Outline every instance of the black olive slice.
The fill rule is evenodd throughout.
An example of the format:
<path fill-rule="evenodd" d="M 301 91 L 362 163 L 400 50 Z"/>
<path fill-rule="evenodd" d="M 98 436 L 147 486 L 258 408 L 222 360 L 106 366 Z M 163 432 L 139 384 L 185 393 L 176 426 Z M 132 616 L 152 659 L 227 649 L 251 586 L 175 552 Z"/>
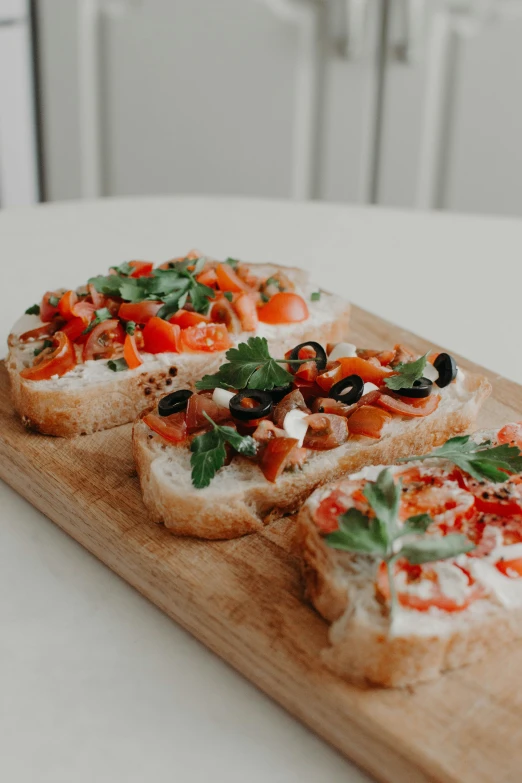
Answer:
<path fill-rule="evenodd" d="M 177 412 L 179 412 L 186 409 L 189 398 L 192 396 L 193 392 L 189 390 L 185 389 L 173 392 L 160 399 L 158 405 L 158 412 L 160 416 L 165 417 Z"/>
<path fill-rule="evenodd" d="M 270 393 L 262 390 L 245 389 L 238 392 L 230 401 L 229 407 L 232 414 L 237 420 L 248 421 L 265 417 L 271 413 L 273 402 L 272 397 Z M 241 405 L 241 401 L 246 398 L 251 399 L 258 403 L 255 407 L 245 407 Z"/>
<path fill-rule="evenodd" d="M 291 361 L 299 359 L 299 351 L 306 347 L 312 348 L 315 352 L 315 356 L 314 360 L 316 361 L 318 371 L 325 370 L 327 362 L 327 357 L 325 349 L 318 343 L 313 341 L 309 341 L 300 344 L 294 347 L 291 352 L 289 362 L 291 365 Z M 299 365 L 295 365 L 295 369 L 297 369 Z"/>
<path fill-rule="evenodd" d="M 275 404 L 281 400 L 291 392 L 293 388 L 292 384 L 285 386 L 281 386 L 275 387 L 269 392 L 272 399 Z"/>
<path fill-rule="evenodd" d="M 409 388 L 400 388 L 396 393 L 400 396 L 419 399 L 428 397 L 431 393 L 433 385 L 432 381 L 425 377 L 422 377 L 418 380 L 414 381 L 413 387 Z"/>
<path fill-rule="evenodd" d="M 454 359 L 452 356 L 446 353 L 440 353 L 434 362 L 433 365 L 439 374 L 439 378 L 435 381 L 438 386 L 442 388 L 450 384 L 456 377 L 458 368 Z"/>
<path fill-rule="evenodd" d="M 333 399 L 349 405 L 355 403 L 362 397 L 364 388 L 364 380 L 359 376 L 354 374 L 343 379 L 334 384 L 331 388 L 328 396 Z"/>

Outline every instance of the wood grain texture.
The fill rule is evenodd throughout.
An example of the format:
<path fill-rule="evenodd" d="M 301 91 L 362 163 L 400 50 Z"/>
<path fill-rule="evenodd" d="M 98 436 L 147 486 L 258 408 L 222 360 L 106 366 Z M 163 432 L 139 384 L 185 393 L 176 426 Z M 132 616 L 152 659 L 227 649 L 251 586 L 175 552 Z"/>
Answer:
<path fill-rule="evenodd" d="M 327 644 L 327 624 L 303 601 L 297 561 L 292 553 L 293 520 L 282 520 L 258 534 L 231 541 L 205 542 L 175 538 L 147 519 L 131 457 L 130 425 L 69 441 L 26 433 L 14 414 L 9 399 L 6 370 L 0 367 L 0 477 L 103 562 L 303 722 L 377 778 L 388 783 L 518 783 L 522 778 L 522 697 L 515 686 L 522 670 L 522 643 L 506 648 L 496 657 L 446 675 L 432 683 L 404 691 L 361 690 L 331 675 L 319 662 L 319 650 Z M 364 347 L 384 347 L 400 340 L 423 352 L 432 345 L 364 311 L 353 308 L 351 340 Z M 522 387 L 486 372 L 493 385 L 493 394 L 484 408 L 479 425 L 492 426 L 522 417 Z M 461 359 L 463 368 L 483 370 Z"/>

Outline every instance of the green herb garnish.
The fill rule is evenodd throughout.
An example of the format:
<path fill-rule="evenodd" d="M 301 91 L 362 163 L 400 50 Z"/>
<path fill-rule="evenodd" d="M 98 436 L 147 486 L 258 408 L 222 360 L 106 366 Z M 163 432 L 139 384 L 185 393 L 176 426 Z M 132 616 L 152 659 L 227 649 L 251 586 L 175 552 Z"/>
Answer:
<path fill-rule="evenodd" d="M 224 261 L 229 265 L 235 270 L 240 262 L 239 260 L 229 257 Z"/>
<path fill-rule="evenodd" d="M 397 606 L 397 597 L 394 579 L 394 567 L 397 560 L 403 558 L 415 565 L 452 558 L 470 551 L 475 547 L 463 534 L 450 534 L 445 536 L 423 535 L 433 521 L 428 514 L 414 515 L 400 525 L 398 516 L 402 486 L 402 480 L 395 483 L 391 471 L 386 467 L 379 474 L 375 482 L 366 482 L 363 493 L 375 515 L 371 518 L 353 507 L 339 517 L 339 530 L 329 534 L 325 538 L 328 545 L 339 550 L 372 555 L 386 564 L 390 589 L 391 605 L 390 609 L 392 618 Z M 415 536 L 401 546 L 398 540 L 407 535 Z"/>
<path fill-rule="evenodd" d="M 411 461 L 421 461 L 433 458 L 445 459 L 451 462 L 474 478 L 480 481 L 488 479 L 494 482 L 505 482 L 508 474 L 518 473 L 522 472 L 522 454 L 519 448 L 505 443 L 491 448 L 491 441 L 487 440 L 479 444 L 474 441 L 468 435 L 455 437 L 446 441 L 443 445 L 424 455 L 410 457 L 399 460 L 400 462 Z"/>
<path fill-rule="evenodd" d="M 53 341 L 45 339 L 43 343 L 42 347 L 34 349 L 34 356 L 37 356 L 45 350 L 45 349 L 54 347 L 53 346 Z"/>
<path fill-rule="evenodd" d="M 196 279 L 206 262 L 206 258 L 202 257 L 198 259 L 185 259 L 170 266 L 166 269 L 156 269 L 147 277 L 133 278 L 127 276 L 125 264 L 116 269 L 116 274 L 91 278 L 88 282 L 93 285 L 97 291 L 108 296 L 117 296 L 128 302 L 136 303 L 148 300 L 162 301 L 163 305 L 158 312 L 159 317 L 167 319 L 189 301 L 197 312 L 207 314 L 210 304 L 210 300 L 215 298 L 215 292 L 212 288 L 198 283 Z M 188 267 L 192 268 L 191 272 Z"/>
<path fill-rule="evenodd" d="M 310 299 L 312 302 L 319 301 L 321 297 L 321 291 L 316 291 L 318 292 L 313 292 L 310 297 Z"/>
<path fill-rule="evenodd" d="M 223 292 L 224 297 L 230 302 L 232 302 L 233 298 L 233 296 L 232 292 L 228 291 L 224 291 L 226 292 Z"/>
<path fill-rule="evenodd" d="M 40 313 L 40 306 L 37 304 L 35 304 L 26 309 L 25 314 L 32 315 L 39 315 Z"/>
<path fill-rule="evenodd" d="M 55 295 L 50 295 L 48 299 L 49 304 L 53 307 L 57 307 L 59 303 L 60 299 L 61 298 Z"/>
<path fill-rule="evenodd" d="M 108 368 L 114 372 L 123 371 L 129 369 L 128 365 L 125 359 L 123 357 L 113 360 L 109 360 L 107 364 Z"/>
<path fill-rule="evenodd" d="M 426 364 L 428 352 L 425 355 L 414 361 L 406 363 L 399 363 L 394 369 L 395 374 L 390 376 L 385 379 L 386 386 L 392 390 L 398 391 L 402 388 L 413 388 L 415 381 L 419 380 L 423 375 Z"/>
<path fill-rule="evenodd" d="M 224 465 L 226 457 L 225 443 L 230 444 L 237 452 L 246 456 L 255 456 L 257 449 L 257 442 L 250 436 L 241 436 L 233 427 L 217 425 L 205 412 L 204 417 L 211 423 L 213 429 L 194 438 L 190 446 L 191 451 L 192 483 L 197 488 L 203 488 L 209 485 L 216 472 Z"/>
<path fill-rule="evenodd" d="M 274 277 L 270 277 L 265 281 L 264 285 L 265 287 L 272 286 L 270 285 L 277 287 L 279 290 L 281 286 L 278 279 Z"/>
<path fill-rule="evenodd" d="M 287 359 L 274 359 L 269 355 L 268 343 L 266 339 L 261 337 L 250 337 L 246 343 L 240 343 L 237 347 L 229 349 L 226 353 L 227 362 L 220 367 L 217 373 L 205 376 L 195 384 L 198 389 L 213 389 L 218 387 L 228 389 L 241 389 L 245 388 L 265 390 L 269 391 L 278 386 L 285 386 L 291 383 L 293 379 L 293 375 L 279 365 L 287 363 Z M 294 364 L 302 361 L 298 359 Z"/>
<path fill-rule="evenodd" d="M 262 292 L 260 294 L 261 299 L 263 303 L 268 303 L 270 300 L 270 298 L 266 293 Z"/>
<path fill-rule="evenodd" d="M 94 329 L 94 327 L 106 320 L 113 318 L 113 316 L 110 311 L 106 308 L 102 308 L 94 311 L 95 317 L 83 331 L 82 335 L 88 334 L 90 332 Z"/>
<path fill-rule="evenodd" d="M 113 266 L 109 268 L 114 271 L 119 275 L 129 276 L 133 272 L 133 268 L 129 262 L 125 262 L 118 266 Z"/>
<path fill-rule="evenodd" d="M 136 330 L 136 322 L 132 321 L 127 321 L 125 329 L 126 329 L 126 333 L 130 335 L 134 335 Z"/>

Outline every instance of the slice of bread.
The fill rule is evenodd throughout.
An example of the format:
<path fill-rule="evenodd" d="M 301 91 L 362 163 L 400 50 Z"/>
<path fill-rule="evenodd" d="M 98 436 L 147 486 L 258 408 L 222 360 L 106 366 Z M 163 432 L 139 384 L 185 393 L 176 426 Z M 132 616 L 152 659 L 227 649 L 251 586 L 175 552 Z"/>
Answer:
<path fill-rule="evenodd" d="M 187 447 L 170 445 L 141 421 L 136 422 L 133 433 L 134 454 L 145 504 L 156 521 L 161 522 L 176 535 L 188 535 L 211 539 L 232 538 L 256 531 L 272 520 L 297 510 L 315 488 L 348 472 L 356 471 L 366 465 L 392 462 L 401 457 L 428 451 L 451 436 L 468 431 L 473 425 L 481 405 L 490 392 L 490 384 L 482 375 L 462 375 L 460 381 L 440 390 L 441 403 L 434 413 L 424 418 L 395 417 L 379 441 L 363 436 L 352 437 L 343 445 L 328 451 L 315 451 L 299 470 L 283 472 L 274 484 L 266 479 L 258 466 L 244 457 L 235 456 L 231 464 L 220 469 L 208 487 L 196 490 L 191 483 L 190 452 Z"/>
<path fill-rule="evenodd" d="M 9 351 L 6 364 L 10 377 L 13 405 L 28 428 L 50 435 L 68 437 L 91 433 L 133 421 L 139 414 L 153 407 L 158 397 L 178 388 L 193 388 L 195 382 L 205 374 L 215 372 L 225 359 L 225 352 L 207 353 L 187 353 L 143 354 L 144 364 L 135 369 L 115 373 L 108 368 L 106 360 L 82 362 L 64 376 L 44 381 L 24 380 L 19 372 L 32 362 L 36 342 L 21 344 L 17 338 L 22 332 L 35 328 L 40 323 L 36 316 L 25 316 L 13 330 L 9 338 Z M 337 342 L 346 336 L 349 319 L 349 304 L 339 297 L 324 292 L 318 301 L 310 301 L 311 293 L 317 290 L 303 270 L 270 264 L 248 264 L 256 275 L 262 277 L 284 272 L 307 302 L 310 316 L 305 322 L 276 326 L 260 324 L 256 334 L 266 337 L 274 354 L 283 356 L 288 349 L 319 334 L 323 342 Z M 250 332 L 233 336 L 236 343 L 248 339 Z"/>
<path fill-rule="evenodd" d="M 297 551 L 301 559 L 306 596 L 317 610 L 331 625 L 329 632 L 330 646 L 322 651 L 322 659 L 332 671 L 357 684 L 370 684 L 388 687 L 402 687 L 433 679 L 445 671 L 475 662 L 489 653 L 522 636 L 522 584 L 513 579 L 509 593 L 501 582 L 510 579 L 493 569 L 493 585 L 500 584 L 495 593 L 484 580 L 484 594 L 463 610 L 451 612 L 432 607 L 426 612 L 399 606 L 393 619 L 376 591 L 376 561 L 370 557 L 337 550 L 328 546 L 314 519 L 314 512 L 321 500 L 343 483 L 342 479 L 314 492 L 298 514 Z M 481 585 L 481 557 L 466 559 Z M 382 467 L 363 470 L 359 477 L 374 480 Z M 479 433 L 490 437 L 493 433 Z"/>

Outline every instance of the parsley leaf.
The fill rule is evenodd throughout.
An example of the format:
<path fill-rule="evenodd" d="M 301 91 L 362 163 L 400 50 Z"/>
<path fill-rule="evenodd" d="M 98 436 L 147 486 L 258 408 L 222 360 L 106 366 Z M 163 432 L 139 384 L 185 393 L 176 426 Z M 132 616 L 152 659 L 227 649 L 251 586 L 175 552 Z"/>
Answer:
<path fill-rule="evenodd" d="M 120 288 L 125 279 L 117 274 L 102 276 L 96 276 L 89 279 L 88 284 L 93 285 L 96 291 L 107 296 L 120 296 Z"/>
<path fill-rule="evenodd" d="M 82 334 L 83 335 L 87 334 L 92 331 L 94 327 L 106 320 L 112 319 L 112 315 L 108 308 L 102 308 L 95 311 L 95 317 L 83 331 Z"/>
<path fill-rule="evenodd" d="M 319 301 L 321 297 L 321 291 L 316 291 L 318 292 L 312 292 L 310 299 L 312 302 Z"/>
<path fill-rule="evenodd" d="M 279 365 L 278 360 L 274 360 L 269 353 L 267 339 L 260 337 L 250 337 L 246 343 L 240 343 L 237 347 L 229 349 L 226 354 L 227 362 L 221 366 L 216 374 L 205 376 L 195 384 L 198 389 L 213 389 L 217 387 L 228 389 L 241 389 L 246 388 L 266 390 L 268 391 L 278 386 L 285 386 L 292 382 L 293 377 L 289 372 Z"/>
<path fill-rule="evenodd" d="M 34 349 L 34 356 L 38 356 L 41 353 L 47 348 L 52 348 L 53 346 L 53 341 L 51 340 L 46 339 L 43 343 L 42 347 Z"/>
<path fill-rule="evenodd" d="M 229 257 L 224 261 L 229 265 L 235 270 L 240 262 L 239 260 Z"/>
<path fill-rule="evenodd" d="M 132 321 L 127 321 L 125 329 L 126 329 L 126 333 L 130 335 L 134 335 L 136 330 L 136 322 Z"/>
<path fill-rule="evenodd" d="M 224 297 L 230 302 L 232 302 L 233 298 L 233 296 L 232 292 L 228 291 L 224 291 L 226 292 L 223 292 Z"/>
<path fill-rule="evenodd" d="M 439 458 L 448 460 L 477 480 L 489 479 L 494 482 L 505 482 L 508 474 L 518 473 L 522 472 L 522 453 L 517 447 L 505 443 L 491 448 L 491 440 L 479 444 L 469 438 L 471 436 L 458 436 L 448 440 L 443 445 L 424 455 L 405 458 L 398 461 L 420 461 L 432 458 Z"/>
<path fill-rule="evenodd" d="M 400 479 L 396 484 L 390 470 L 386 467 L 379 474 L 375 482 L 367 482 L 363 491 L 373 513 L 369 517 L 353 507 L 339 517 L 339 529 L 325 536 L 326 543 L 334 549 L 372 555 L 385 563 L 388 575 L 391 602 L 390 611 L 392 619 L 398 603 L 394 577 L 395 562 L 400 558 L 414 565 L 452 558 L 475 549 L 474 545 L 462 534 L 450 534 L 445 536 L 423 535 L 433 521 L 428 514 L 421 514 L 410 517 L 401 524 L 399 520 L 399 509 L 402 486 Z M 396 542 L 405 536 L 410 537 L 402 546 Z"/>
<path fill-rule="evenodd" d="M 129 262 L 125 262 L 119 266 L 114 266 L 110 267 L 111 270 L 115 270 L 116 274 L 128 276 L 132 273 L 133 269 Z"/>
<path fill-rule="evenodd" d="M 402 388 L 412 388 L 415 381 L 419 380 L 422 376 L 424 371 L 427 359 L 428 353 L 414 361 L 406 363 L 399 363 L 394 369 L 395 374 L 390 376 L 385 379 L 385 383 L 387 387 L 393 390 L 399 390 Z"/>
<path fill-rule="evenodd" d="M 40 313 L 40 306 L 37 304 L 35 304 L 26 309 L 25 314 L 32 315 L 39 315 Z"/>
<path fill-rule="evenodd" d="M 109 369 L 115 372 L 123 371 L 129 369 L 128 365 L 125 359 L 122 357 L 117 359 L 113 360 L 112 359 L 108 361 L 107 365 Z"/>
<path fill-rule="evenodd" d="M 225 464 L 226 454 L 225 443 L 229 443 L 237 452 L 247 456 L 255 456 L 257 449 L 257 442 L 250 436 L 241 436 L 233 427 L 217 425 L 205 412 L 205 416 L 212 425 L 213 429 L 194 438 L 190 446 L 191 452 L 192 484 L 199 489 L 208 486 L 216 473 Z"/>

